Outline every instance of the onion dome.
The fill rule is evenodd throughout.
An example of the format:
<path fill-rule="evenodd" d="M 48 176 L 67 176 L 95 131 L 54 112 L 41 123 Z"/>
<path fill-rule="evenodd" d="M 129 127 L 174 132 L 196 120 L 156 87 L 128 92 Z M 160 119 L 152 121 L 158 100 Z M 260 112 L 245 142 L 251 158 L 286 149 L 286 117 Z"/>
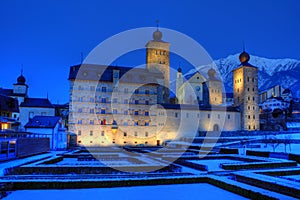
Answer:
<path fill-rule="evenodd" d="M 215 70 L 211 68 L 211 69 L 208 70 L 208 73 L 209 79 L 215 79 L 216 75 L 216 71 Z"/>
<path fill-rule="evenodd" d="M 177 70 L 177 72 L 182 73 L 182 70 L 180 66 Z"/>
<path fill-rule="evenodd" d="M 21 74 L 17 79 L 17 84 L 21 85 L 25 85 L 26 80 L 24 76 Z"/>
<path fill-rule="evenodd" d="M 250 56 L 247 52 L 243 51 L 239 56 L 239 59 L 241 63 L 246 63 L 250 60 Z"/>
<path fill-rule="evenodd" d="M 153 37 L 154 41 L 161 41 L 162 37 L 162 32 L 157 29 L 153 34 Z"/>

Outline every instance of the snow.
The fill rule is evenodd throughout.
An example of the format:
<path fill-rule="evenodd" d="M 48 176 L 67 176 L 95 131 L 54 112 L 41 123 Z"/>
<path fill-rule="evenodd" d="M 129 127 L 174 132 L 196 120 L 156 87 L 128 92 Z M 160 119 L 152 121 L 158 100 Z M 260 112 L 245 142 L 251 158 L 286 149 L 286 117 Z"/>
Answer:
<path fill-rule="evenodd" d="M 11 194 L 4 199 L 9 200 L 20 200 L 18 199 L 39 200 L 41 199 L 46 200 L 57 200 L 61 199 L 65 200 L 84 199 L 94 200 L 105 199 L 113 199 L 115 200 L 120 199 L 124 200 L 128 199 L 132 200 L 169 199 L 175 200 L 186 199 L 220 199 L 221 196 L 223 200 L 224 199 L 246 199 L 246 198 L 206 183 L 202 183 L 198 184 L 189 184 L 171 185 L 149 186 L 124 187 L 112 188 L 104 188 L 82 189 L 49 190 L 28 190 L 16 191 Z"/>
<path fill-rule="evenodd" d="M 243 163 L 243 161 L 232 160 L 228 159 L 213 159 L 211 160 L 190 160 L 187 162 L 191 162 L 197 164 L 206 165 L 209 172 L 210 171 L 218 171 L 223 170 L 220 166 L 220 164 L 231 163 L 231 164 L 236 163 Z"/>
<path fill-rule="evenodd" d="M 3 176 L 4 174 L 5 169 L 8 168 L 14 167 L 26 164 L 31 162 L 36 161 L 43 159 L 49 158 L 50 157 L 55 156 L 55 152 L 51 152 L 53 153 L 49 153 L 38 155 L 25 158 L 23 158 L 7 162 L 3 163 L 0 164 L 0 176 Z"/>

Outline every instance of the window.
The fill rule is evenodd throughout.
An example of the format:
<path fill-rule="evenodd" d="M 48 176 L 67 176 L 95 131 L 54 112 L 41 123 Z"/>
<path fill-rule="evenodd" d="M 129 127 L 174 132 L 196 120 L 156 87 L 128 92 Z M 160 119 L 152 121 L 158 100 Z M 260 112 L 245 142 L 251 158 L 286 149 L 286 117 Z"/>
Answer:
<path fill-rule="evenodd" d="M 227 117 L 229 120 L 231 117 L 229 113 Z"/>
<path fill-rule="evenodd" d="M 128 111 L 126 109 L 124 112 L 124 115 L 128 115 Z"/>
<path fill-rule="evenodd" d="M 90 141 L 90 143 L 93 143 L 93 141 Z"/>
<path fill-rule="evenodd" d="M 255 131 L 256 128 L 254 124 L 253 128 Z"/>
<path fill-rule="evenodd" d="M 78 121 L 78 124 L 82 124 L 82 120 L 80 118 Z"/>
<path fill-rule="evenodd" d="M 134 132 L 134 136 L 137 137 L 138 135 L 138 133 L 136 132 Z"/>
<path fill-rule="evenodd" d="M 101 101 L 102 103 L 106 103 L 106 98 L 102 98 Z"/>
<path fill-rule="evenodd" d="M 256 79 L 252 78 L 252 82 L 254 82 L 254 80 Z"/>
<path fill-rule="evenodd" d="M 117 109 L 113 109 L 113 114 L 117 114 Z"/>
<path fill-rule="evenodd" d="M 149 95 L 150 94 L 149 90 L 145 90 L 145 94 Z"/>
<path fill-rule="evenodd" d="M 103 131 L 101 131 L 101 136 L 104 136 L 105 132 Z"/>
<path fill-rule="evenodd" d="M 106 112 L 106 110 L 105 109 L 101 109 L 101 114 L 105 114 Z"/>
<path fill-rule="evenodd" d="M 198 112 L 197 117 L 200 118 L 200 114 Z"/>
<path fill-rule="evenodd" d="M 147 99 L 145 102 L 146 105 L 149 105 L 149 101 Z"/>
<path fill-rule="evenodd" d="M 253 115 L 253 119 L 255 119 L 255 115 Z"/>
<path fill-rule="evenodd" d="M 246 89 L 249 91 L 250 91 L 250 88 Z"/>
<path fill-rule="evenodd" d="M 138 111 L 134 111 L 134 115 L 139 115 L 139 112 Z"/>
<path fill-rule="evenodd" d="M 90 136 L 93 136 L 93 131 L 90 131 Z"/>
<path fill-rule="evenodd" d="M 94 102 L 95 101 L 94 98 L 90 98 L 90 102 Z"/>
<path fill-rule="evenodd" d="M 176 111 L 175 116 L 177 119 L 178 117 L 178 113 Z"/>
<path fill-rule="evenodd" d="M 147 120 L 145 123 L 145 126 L 149 126 L 149 122 Z"/>
<path fill-rule="evenodd" d="M 137 94 L 139 94 L 139 89 L 136 89 L 134 93 Z"/>
<path fill-rule="evenodd" d="M 139 104 L 139 100 L 135 100 L 135 104 Z"/>
<path fill-rule="evenodd" d="M 189 113 L 186 113 L 186 118 L 190 117 L 189 116 Z"/>
<path fill-rule="evenodd" d="M 93 125 L 94 125 L 94 120 L 90 120 L 90 124 Z"/>
<path fill-rule="evenodd" d="M 248 76 L 247 79 L 248 83 L 250 80 L 250 78 Z"/>
<path fill-rule="evenodd" d="M 106 92 L 106 87 L 102 87 L 102 92 Z"/>
<path fill-rule="evenodd" d="M 113 103 L 117 103 L 117 98 L 114 98 L 113 101 Z"/>
<path fill-rule="evenodd" d="M 128 99 L 124 99 L 124 104 L 128 104 Z"/>
<path fill-rule="evenodd" d="M 81 143 L 80 139 L 78 142 L 79 143 Z"/>
<path fill-rule="evenodd" d="M 148 137 L 148 132 L 145 132 L 145 137 Z"/>
<path fill-rule="evenodd" d="M 250 101 L 250 96 L 248 96 L 248 100 Z"/>
<path fill-rule="evenodd" d="M 125 137 L 127 137 L 127 132 L 124 132 L 123 135 Z"/>
<path fill-rule="evenodd" d="M 255 97 L 253 97 L 253 101 L 255 101 Z"/>
<path fill-rule="evenodd" d="M 79 108 L 78 111 L 78 113 L 82 113 L 82 108 Z"/>
<path fill-rule="evenodd" d="M 78 136 L 81 136 L 81 130 L 78 130 Z"/>
<path fill-rule="evenodd" d="M 250 106 L 248 106 L 248 110 L 250 110 Z"/>
<path fill-rule="evenodd" d="M 251 126 L 249 124 L 248 129 L 251 130 Z"/>
<path fill-rule="evenodd" d="M 128 93 L 128 88 L 125 88 L 124 91 L 124 93 Z"/>
<path fill-rule="evenodd" d="M 90 90 L 93 91 L 95 90 L 95 86 L 90 86 Z"/>
<path fill-rule="evenodd" d="M 94 113 L 94 109 L 90 109 L 90 113 L 93 114 Z"/>
<path fill-rule="evenodd" d="M 210 114 L 208 114 L 208 119 L 210 119 Z"/>
<path fill-rule="evenodd" d="M 149 116 L 149 111 L 145 111 L 145 116 Z"/>
<path fill-rule="evenodd" d="M 218 119 L 220 119 L 220 114 L 218 114 Z"/>
<path fill-rule="evenodd" d="M 250 119 L 250 115 L 248 115 L 248 119 Z"/>

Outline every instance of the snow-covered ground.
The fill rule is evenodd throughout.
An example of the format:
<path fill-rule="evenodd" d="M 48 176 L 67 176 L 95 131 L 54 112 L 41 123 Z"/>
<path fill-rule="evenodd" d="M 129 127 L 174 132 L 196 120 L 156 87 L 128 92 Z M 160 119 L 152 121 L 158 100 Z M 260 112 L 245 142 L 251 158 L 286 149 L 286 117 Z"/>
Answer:
<path fill-rule="evenodd" d="M 116 188 L 104 188 L 82 189 L 49 190 L 22 190 L 13 192 L 4 199 L 9 200 L 21 200 L 25 199 L 30 200 L 41 200 L 39 199 L 48 200 L 66 200 L 85 199 L 94 200 L 105 199 L 124 200 L 128 199 L 133 200 L 137 200 L 144 199 L 142 200 L 165 199 L 179 200 L 184 199 L 203 199 L 207 200 L 212 199 L 247 199 L 241 196 L 219 188 L 209 184 L 203 183 L 198 184 L 189 184 L 171 185 L 149 186 L 124 187 Z"/>
<path fill-rule="evenodd" d="M 218 171 L 223 170 L 220 166 L 220 164 L 229 163 L 243 163 L 243 161 L 234 160 L 226 159 L 213 159 L 211 160 L 192 160 L 188 161 L 196 164 L 206 165 L 209 172 L 210 171 Z"/>

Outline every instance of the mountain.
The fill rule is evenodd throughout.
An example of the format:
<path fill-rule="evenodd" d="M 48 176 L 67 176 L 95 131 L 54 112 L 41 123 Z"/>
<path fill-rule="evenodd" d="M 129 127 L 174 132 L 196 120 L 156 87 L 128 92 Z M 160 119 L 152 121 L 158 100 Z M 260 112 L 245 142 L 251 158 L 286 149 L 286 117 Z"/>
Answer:
<path fill-rule="evenodd" d="M 290 88 L 293 92 L 296 97 L 300 97 L 300 61 L 293 59 L 273 59 L 265 58 L 253 55 L 250 55 L 250 59 L 249 63 L 259 68 L 258 76 L 259 80 L 259 90 L 261 91 L 272 86 L 276 85 L 280 85 L 284 88 Z M 239 53 L 234 55 L 229 55 L 228 57 L 219 59 L 214 61 L 214 63 L 219 71 L 219 74 L 223 79 L 226 92 L 232 92 L 232 70 L 238 67 L 240 63 L 239 59 Z M 209 66 L 200 66 L 195 69 L 190 70 L 186 75 L 193 73 L 197 70 L 201 71 L 205 76 L 207 72 L 211 65 Z"/>

